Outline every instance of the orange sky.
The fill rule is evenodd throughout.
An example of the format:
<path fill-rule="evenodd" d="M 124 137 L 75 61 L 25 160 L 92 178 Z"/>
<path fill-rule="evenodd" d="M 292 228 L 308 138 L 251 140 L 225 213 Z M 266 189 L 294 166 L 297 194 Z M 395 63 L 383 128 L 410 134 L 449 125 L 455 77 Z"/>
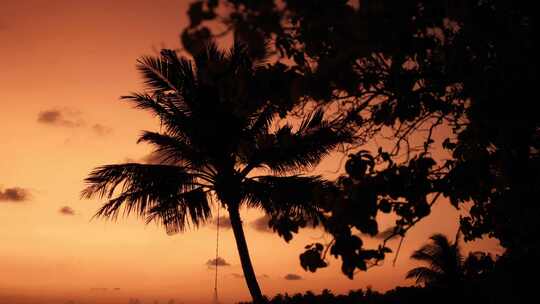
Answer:
<path fill-rule="evenodd" d="M 189 1 L 120 1 L 0 0 L 0 303 L 64 303 L 70 299 L 87 303 L 105 303 L 104 298 L 111 298 L 114 303 L 128 303 L 128 298 L 155 299 L 205 303 L 211 299 L 213 290 L 213 274 L 204 263 L 215 255 L 215 230 L 211 227 L 168 237 L 160 227 L 144 225 L 141 220 L 130 218 L 114 223 L 90 219 L 100 204 L 96 201 L 80 201 L 79 196 L 84 178 L 94 166 L 142 158 L 150 148 L 134 144 L 140 129 L 157 129 L 157 123 L 149 114 L 135 110 L 118 101 L 118 97 L 141 88 L 141 82 L 135 70 L 135 61 L 140 55 L 151 54 L 161 47 L 179 48 L 178 35 L 187 22 L 185 12 Z M 382 291 L 404 283 L 404 274 L 414 264 L 408 260 L 411 251 L 420 246 L 434 232 L 455 235 L 458 214 L 450 205 L 440 201 L 430 217 L 417 225 L 406 239 L 396 266 L 392 268 L 391 261 L 349 280 L 339 270 L 339 262 L 333 261 L 329 267 L 314 274 L 303 272 L 297 260 L 305 244 L 320 241 L 321 231 L 305 230 L 288 244 L 275 235 L 253 229 L 250 223 L 261 215 L 253 211 L 243 213 L 247 237 L 256 273 L 261 276 L 260 285 L 268 296 L 280 292 L 319 291 L 325 287 L 340 292 L 369 286 Z M 243 279 L 236 278 L 241 269 L 231 230 L 222 230 L 220 255 L 231 265 L 220 268 L 220 298 L 225 303 L 249 298 Z M 31 196 L 19 202 L 1 198 L 9 188 L 23 188 Z M 495 241 L 484 241 L 464 247 L 497 250 Z M 321 169 L 336 169 L 336 159 L 328 159 Z M 285 280 L 287 274 L 300 275 L 302 280 Z M 62 214 L 59 210 L 65 206 L 71 207 Z"/>

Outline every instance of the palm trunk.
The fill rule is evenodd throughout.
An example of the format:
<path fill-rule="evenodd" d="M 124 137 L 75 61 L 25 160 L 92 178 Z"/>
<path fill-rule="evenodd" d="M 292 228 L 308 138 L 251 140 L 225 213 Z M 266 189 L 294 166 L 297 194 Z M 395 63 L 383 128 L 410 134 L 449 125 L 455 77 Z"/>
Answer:
<path fill-rule="evenodd" d="M 253 303 L 258 304 L 265 302 L 255 275 L 251 261 L 241 221 L 239 211 L 237 207 L 230 207 L 229 212 L 231 225 L 233 230 L 240 259 L 246 283 L 253 300 Z"/>

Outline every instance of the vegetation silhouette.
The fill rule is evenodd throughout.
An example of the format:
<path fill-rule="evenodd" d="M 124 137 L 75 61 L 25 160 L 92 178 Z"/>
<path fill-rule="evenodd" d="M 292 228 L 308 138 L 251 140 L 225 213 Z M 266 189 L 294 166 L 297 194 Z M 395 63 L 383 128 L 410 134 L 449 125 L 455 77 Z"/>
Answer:
<path fill-rule="evenodd" d="M 426 263 L 427 266 L 413 268 L 407 273 L 406 278 L 416 280 L 417 286 L 397 287 L 384 293 L 372 290 L 369 286 L 366 290 L 355 290 L 343 295 L 335 295 L 328 289 L 323 290 L 321 294 L 315 294 L 310 291 L 303 294 L 278 294 L 268 301 L 272 304 L 285 304 L 318 303 L 323 304 L 374 303 L 381 304 L 386 303 L 390 304 L 403 303 L 419 304 L 426 303 L 455 303 L 461 301 L 477 303 L 498 303 L 490 291 L 494 285 L 493 275 L 496 263 L 490 255 L 480 252 L 470 252 L 466 259 L 462 254 L 458 241 L 458 235 L 453 243 L 449 241 L 447 237 L 441 234 L 435 234 L 430 237 L 430 243 L 424 245 L 412 254 L 410 258 Z"/>
<path fill-rule="evenodd" d="M 252 58 L 258 58 L 263 45 L 269 44 L 274 53 L 275 78 L 291 79 L 281 89 L 302 97 L 288 109 L 301 118 L 305 115 L 304 109 L 321 108 L 328 115 L 345 116 L 356 129 L 356 139 L 345 167 L 346 173 L 336 183 L 342 194 L 328 211 L 330 215 L 325 229 L 335 237 L 331 245 L 313 244 L 301 255 L 302 266 L 310 272 L 324 266 L 327 252 L 342 259 L 342 271 L 349 277 L 374 265 L 387 255 L 386 242 L 394 236 L 403 237 L 411 227 L 430 214 L 433 205 L 444 198 L 457 208 L 470 204 L 459 222 L 466 242 L 486 236 L 498 238 L 506 253 L 497 262 L 500 273 L 496 275 L 507 288 L 499 288 L 493 292 L 511 291 L 497 300 L 518 301 L 534 289 L 533 281 L 524 279 L 535 275 L 532 269 L 540 269 L 539 215 L 540 121 L 533 103 L 538 75 L 534 8 L 532 2 L 495 0 L 478 1 L 456 0 L 430 1 L 425 0 L 293 1 L 204 0 L 193 2 L 188 12 L 190 23 L 181 36 L 185 49 L 195 54 L 205 40 L 230 34 L 250 45 Z M 361 236 L 356 231 L 372 234 L 377 232 L 376 216 L 379 211 L 397 216 L 394 232 L 377 248 L 364 248 Z M 376 148 L 364 151 L 367 142 Z M 210 29 L 226 29 L 215 33 Z"/>
<path fill-rule="evenodd" d="M 411 258 L 428 264 L 429 265 L 414 268 L 407 272 L 406 278 L 411 279 L 415 279 L 417 284 L 423 284 L 427 286 L 443 286 L 453 288 L 457 288 L 463 280 L 464 271 L 463 270 L 463 257 L 460 251 L 457 240 L 452 244 L 447 237 L 441 234 L 434 234 L 429 238 L 432 242 L 423 246 L 412 253 Z"/>
<path fill-rule="evenodd" d="M 477 300 L 477 298 L 469 298 L 459 297 L 459 299 L 451 298 L 446 298 L 436 289 L 413 286 L 411 287 L 398 287 L 383 293 L 371 290 L 371 289 L 350 291 L 346 294 L 336 295 L 326 289 L 319 294 L 308 291 L 303 294 L 298 293 L 293 295 L 285 294 L 278 294 L 269 300 L 269 304 L 306 304 L 304 303 L 316 304 L 408 304 L 455 303 L 460 300 Z M 483 297 L 477 303 L 487 303 Z M 240 304 L 248 304 L 249 302 L 246 303 L 240 302 Z"/>
<path fill-rule="evenodd" d="M 204 51 L 197 54 L 193 61 L 180 57 L 173 50 L 162 50 L 159 57 L 141 57 L 137 66 L 146 83 L 146 91 L 122 97 L 125 101 L 134 104 L 136 108 L 148 111 L 160 119 L 162 132 L 143 131 L 138 141 L 152 144 L 161 161 L 158 165 L 131 163 L 107 165 L 94 169 L 86 179 L 87 186 L 82 193 L 83 198 L 99 197 L 109 199 L 97 212 L 95 216 L 115 219 L 120 215 L 135 214 L 146 219 L 147 223 L 154 221 L 163 224 L 168 233 L 182 232 L 189 227 L 196 227 L 210 219 L 212 198 L 228 211 L 246 283 L 254 302 L 264 302 L 252 265 L 239 211 L 241 207 L 258 208 L 270 216 L 270 226 L 288 241 L 299 228 L 306 225 L 306 218 L 317 224 L 322 215 L 320 206 L 332 184 L 318 176 L 296 174 L 302 170 L 314 166 L 337 145 L 350 141 L 351 133 L 334 121 L 325 120 L 321 110 L 309 114 L 295 129 L 288 122 L 273 126 L 280 113 L 276 101 L 271 100 L 266 76 L 269 69 L 258 60 L 249 59 L 247 48 L 238 42 L 228 52 L 220 51 L 214 43 L 208 43 Z"/>

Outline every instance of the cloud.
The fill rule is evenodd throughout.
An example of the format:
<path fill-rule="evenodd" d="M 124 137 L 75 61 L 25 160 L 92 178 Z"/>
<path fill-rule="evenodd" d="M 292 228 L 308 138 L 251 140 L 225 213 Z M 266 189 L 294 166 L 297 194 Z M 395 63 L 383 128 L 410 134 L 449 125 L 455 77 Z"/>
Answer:
<path fill-rule="evenodd" d="M 219 219 L 219 227 L 221 228 L 228 229 L 232 229 L 230 220 L 228 216 L 220 216 Z M 212 228 L 217 228 L 218 220 L 218 218 L 215 218 L 211 220 Z"/>
<path fill-rule="evenodd" d="M 98 123 L 99 124 L 95 124 L 91 127 L 92 131 L 96 133 L 97 135 L 104 136 L 109 134 L 112 133 L 112 129 L 111 128 Z"/>
<path fill-rule="evenodd" d="M 63 206 L 63 207 L 59 209 L 59 213 L 63 215 L 71 216 L 75 215 L 75 210 L 68 206 Z"/>
<path fill-rule="evenodd" d="M 109 127 L 99 123 L 95 123 L 91 125 L 86 124 L 84 120 L 80 117 L 82 113 L 69 109 L 48 109 L 42 111 L 38 113 L 37 121 L 40 123 L 53 126 L 73 128 L 88 127 L 91 131 L 100 136 L 104 136 L 110 134 L 113 130 Z"/>
<path fill-rule="evenodd" d="M 46 110 L 39 112 L 37 121 L 40 123 L 57 126 L 68 127 L 73 128 L 82 126 L 82 121 L 79 119 L 74 119 L 75 117 L 70 116 L 76 116 L 79 114 L 73 111 L 52 109 L 50 110 Z"/>
<path fill-rule="evenodd" d="M 7 188 L 3 190 L 0 187 L 0 202 L 4 201 L 5 202 L 19 202 L 28 201 L 30 198 L 30 191 L 27 189 L 22 188 L 18 187 L 14 187 L 10 188 Z"/>
<path fill-rule="evenodd" d="M 250 226 L 257 231 L 262 232 L 273 232 L 271 228 L 268 225 L 269 220 L 270 222 L 270 216 L 266 215 L 263 216 L 255 220 L 250 223 Z"/>
<path fill-rule="evenodd" d="M 304 279 L 300 276 L 296 274 L 288 274 L 283 278 L 286 280 L 302 280 Z"/>
<path fill-rule="evenodd" d="M 220 257 L 216 257 L 218 258 L 208 260 L 206 263 L 206 266 L 207 264 L 208 268 L 212 268 L 216 267 L 216 263 L 218 267 L 223 266 L 229 266 L 231 265 L 222 258 Z"/>

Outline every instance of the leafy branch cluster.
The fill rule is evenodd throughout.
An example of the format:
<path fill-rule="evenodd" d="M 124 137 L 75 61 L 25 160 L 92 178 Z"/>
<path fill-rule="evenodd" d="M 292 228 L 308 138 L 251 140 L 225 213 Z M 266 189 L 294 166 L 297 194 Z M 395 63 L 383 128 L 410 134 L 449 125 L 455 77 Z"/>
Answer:
<path fill-rule="evenodd" d="M 339 121 L 342 128 L 354 128 L 354 140 L 344 150 L 351 154 L 345 166 L 346 172 L 326 195 L 333 203 L 324 205 L 324 228 L 335 238 L 328 248 L 319 243 L 308 246 L 300 258 L 304 268 L 312 271 L 324 266 L 327 252 L 341 258 L 343 272 L 350 277 L 358 270 L 364 270 L 381 260 L 389 250 L 384 241 L 379 248 L 365 249 L 359 231 L 372 236 L 379 231 L 375 217 L 378 212 L 389 212 L 398 216 L 393 234 L 401 236 L 417 222 L 428 215 L 434 202 L 442 196 L 458 209 L 470 202 L 470 208 L 460 222 L 466 241 L 486 236 L 497 238 L 516 258 L 539 255 L 538 230 L 538 208 L 540 132 L 540 122 L 531 101 L 537 81 L 537 58 L 533 35 L 534 21 L 532 4 L 525 1 L 448 1 L 407 0 L 403 1 L 377 0 L 344 1 L 285 1 L 206 0 L 194 1 L 189 11 L 190 25 L 182 33 L 182 41 L 188 52 L 195 54 L 206 41 L 229 34 L 247 44 L 252 58 L 260 58 L 268 47 L 273 53 L 267 68 L 275 73 L 268 78 L 274 93 L 291 97 L 282 112 L 304 117 L 316 109 Z M 223 32 L 213 33 L 210 26 L 220 25 Z"/>

